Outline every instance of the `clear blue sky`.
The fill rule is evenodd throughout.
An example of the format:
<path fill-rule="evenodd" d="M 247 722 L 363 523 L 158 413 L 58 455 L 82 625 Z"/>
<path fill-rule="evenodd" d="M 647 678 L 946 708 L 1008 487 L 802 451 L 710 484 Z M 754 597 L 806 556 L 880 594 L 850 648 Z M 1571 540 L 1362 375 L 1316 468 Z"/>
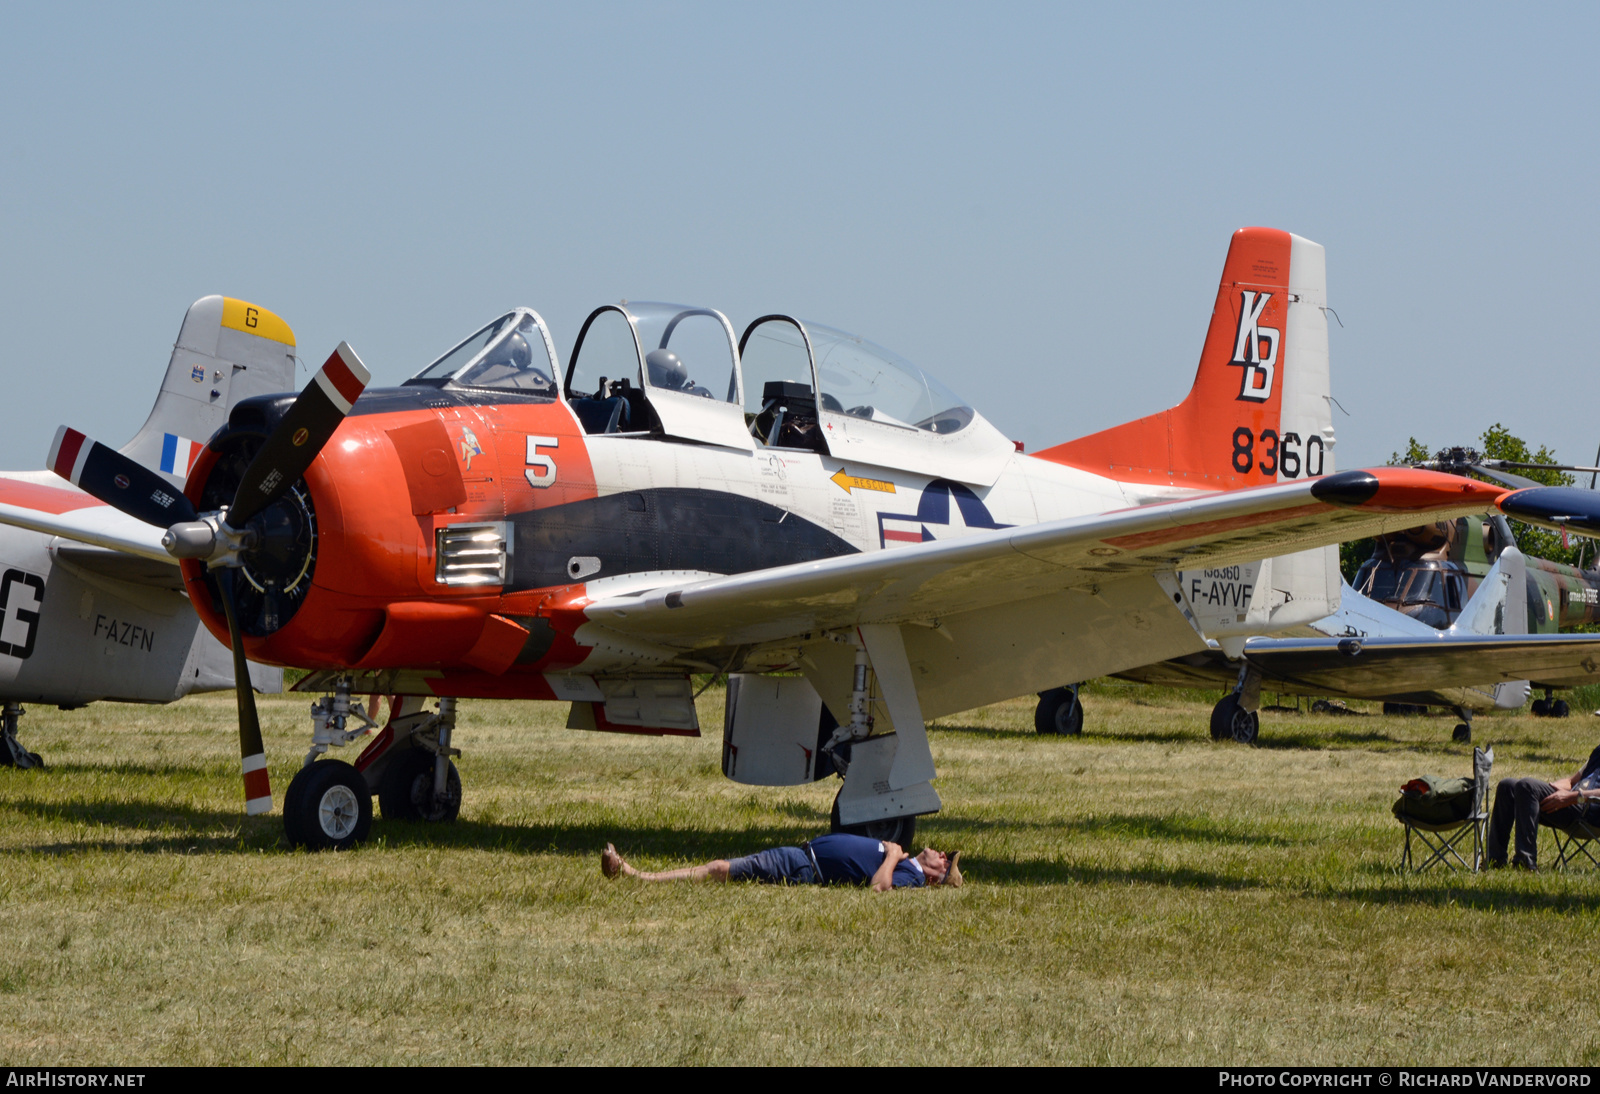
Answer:
<path fill-rule="evenodd" d="M 1432 445 L 1473 440 L 1493 421 L 1582 463 L 1600 446 L 1596 402 L 1598 8 L 1592 5 L 946 5 L 574 4 L 54 5 L 0 6 L 0 305 L 7 428 L 0 432 L 0 468 L 36 468 L 62 421 L 120 445 L 144 419 L 186 305 L 212 291 L 247 298 L 286 317 L 313 368 L 341 337 L 352 341 L 382 383 L 396 383 L 498 310 L 526 303 L 549 319 L 564 358 L 586 312 L 621 297 L 711 304 L 742 324 L 765 311 L 788 311 L 861 333 L 922 364 L 1032 450 L 1175 404 L 1189 387 L 1230 232 L 1250 223 L 1289 229 L 1327 246 L 1334 378 L 1342 467 L 1382 461 L 1412 433 Z"/>

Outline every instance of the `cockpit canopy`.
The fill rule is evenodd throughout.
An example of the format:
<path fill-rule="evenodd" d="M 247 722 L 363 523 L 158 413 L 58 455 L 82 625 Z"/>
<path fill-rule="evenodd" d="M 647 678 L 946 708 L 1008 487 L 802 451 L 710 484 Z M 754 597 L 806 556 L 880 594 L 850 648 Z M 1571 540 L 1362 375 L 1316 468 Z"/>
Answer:
<path fill-rule="evenodd" d="M 1450 626 L 1460 614 L 1469 596 L 1469 574 L 1463 565 L 1445 560 L 1396 561 L 1375 557 L 1362 564 L 1352 586 L 1367 597 L 1439 629 Z"/>
<path fill-rule="evenodd" d="M 958 431 L 974 421 L 975 412 L 958 396 L 911 362 L 865 339 L 831 327 L 786 316 L 766 316 L 752 323 L 740 341 L 747 411 L 756 411 L 751 397 L 775 379 L 811 387 L 814 379 L 820 392 L 819 409 L 897 427 L 946 434 Z"/>
<path fill-rule="evenodd" d="M 595 309 L 581 327 L 559 390 L 588 435 L 652 434 L 748 451 L 799 449 L 976 484 L 993 483 L 1014 447 L 956 394 L 909 361 L 859 336 L 778 313 L 753 321 L 737 340 L 729 320 L 715 309 L 679 304 L 625 301 Z M 408 383 L 555 397 L 558 362 L 546 326 L 537 313 L 521 307 L 477 331 L 428 366 Z"/>
<path fill-rule="evenodd" d="M 511 390 L 554 397 L 557 360 L 553 344 L 542 318 L 531 309 L 519 308 L 498 318 L 473 334 L 437 359 L 408 382 L 449 386 Z"/>

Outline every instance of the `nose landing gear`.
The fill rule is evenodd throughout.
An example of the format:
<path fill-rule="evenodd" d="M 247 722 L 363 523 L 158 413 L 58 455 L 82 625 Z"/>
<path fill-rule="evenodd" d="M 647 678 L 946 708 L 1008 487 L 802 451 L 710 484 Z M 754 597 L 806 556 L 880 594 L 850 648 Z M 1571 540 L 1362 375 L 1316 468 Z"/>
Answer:
<path fill-rule="evenodd" d="M 419 697 L 393 697 L 389 721 L 353 763 L 323 758 L 330 747 L 343 747 L 379 728 L 360 701 L 351 701 L 351 680 L 342 677 L 334 682 L 334 693 L 312 703 L 313 744 L 284 797 L 284 829 L 291 844 L 316 849 L 347 849 L 365 840 L 370 833 L 375 793 L 385 819 L 450 823 L 458 817 L 462 795 L 460 775 L 451 759 L 461 754 L 450 743 L 456 721 L 457 701 L 450 697 L 439 698 L 436 712 L 424 710 Z"/>

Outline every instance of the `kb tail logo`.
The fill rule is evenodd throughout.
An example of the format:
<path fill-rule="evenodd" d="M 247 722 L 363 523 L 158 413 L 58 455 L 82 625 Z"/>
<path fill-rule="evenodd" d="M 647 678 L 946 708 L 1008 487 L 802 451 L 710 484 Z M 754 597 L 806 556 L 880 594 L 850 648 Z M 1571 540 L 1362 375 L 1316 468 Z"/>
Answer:
<path fill-rule="evenodd" d="M 1234 355 L 1229 365 L 1243 366 L 1240 400 L 1266 402 L 1271 397 L 1281 337 L 1281 330 L 1260 325 L 1260 318 L 1273 294 L 1265 292 L 1241 291 L 1242 303 Z"/>

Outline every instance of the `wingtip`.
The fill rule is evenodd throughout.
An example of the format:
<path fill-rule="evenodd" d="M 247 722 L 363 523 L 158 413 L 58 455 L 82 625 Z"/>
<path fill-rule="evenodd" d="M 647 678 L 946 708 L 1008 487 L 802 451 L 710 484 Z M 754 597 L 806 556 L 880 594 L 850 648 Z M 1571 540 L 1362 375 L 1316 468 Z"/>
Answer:
<path fill-rule="evenodd" d="M 1419 512 L 1458 508 L 1462 503 L 1483 505 L 1484 510 L 1492 509 L 1505 493 L 1503 487 L 1457 476 L 1406 467 L 1384 467 L 1337 473 L 1315 481 L 1310 488 L 1313 496 L 1329 504 L 1386 512 Z"/>
<path fill-rule="evenodd" d="M 1509 517 L 1545 527 L 1559 529 L 1564 527 L 1572 531 L 1587 534 L 1600 533 L 1600 492 L 1572 487 L 1535 487 L 1503 493 L 1498 501 L 1499 508 Z"/>

